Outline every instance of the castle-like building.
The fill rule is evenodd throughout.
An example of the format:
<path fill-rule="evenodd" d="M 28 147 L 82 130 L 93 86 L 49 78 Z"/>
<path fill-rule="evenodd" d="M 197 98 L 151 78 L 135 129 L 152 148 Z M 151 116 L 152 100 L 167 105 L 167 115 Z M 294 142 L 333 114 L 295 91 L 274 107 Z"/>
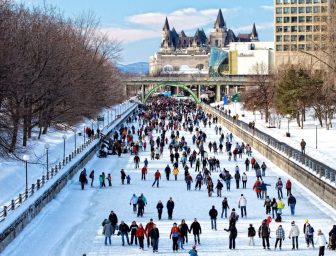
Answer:
<path fill-rule="evenodd" d="M 174 27 L 171 30 L 167 16 L 162 31 L 162 42 L 159 51 L 150 57 L 150 75 L 157 75 L 164 71 L 165 67 L 169 67 L 176 71 L 184 67 L 187 67 L 197 69 L 201 72 L 208 72 L 209 59 L 210 51 L 212 47 L 224 49 L 228 47 L 231 42 L 259 42 L 258 35 L 255 24 L 253 24 L 251 33 L 243 34 L 239 34 L 236 36 L 232 29 L 228 29 L 221 10 L 219 10 L 215 23 L 208 38 L 203 29 L 197 29 L 194 36 L 187 36 L 183 30 L 178 34 Z"/>

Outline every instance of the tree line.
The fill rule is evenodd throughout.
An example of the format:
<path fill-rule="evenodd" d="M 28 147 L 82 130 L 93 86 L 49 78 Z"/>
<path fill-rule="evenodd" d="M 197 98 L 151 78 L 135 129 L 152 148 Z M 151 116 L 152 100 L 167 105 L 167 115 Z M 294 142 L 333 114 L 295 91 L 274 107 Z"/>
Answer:
<path fill-rule="evenodd" d="M 16 155 L 26 147 L 28 140 L 32 135 L 33 130 L 38 131 L 38 139 L 43 134 L 47 133 L 50 126 L 57 124 L 63 124 L 72 125 L 78 123 L 83 117 L 94 118 L 105 107 L 110 106 L 125 99 L 124 87 L 121 82 L 121 75 L 115 65 L 121 50 L 119 42 L 109 40 L 99 32 L 98 23 L 91 13 L 77 19 L 69 19 L 53 7 L 31 8 L 6 0 L 0 0 L 0 139 L 0 156 L 7 156 Z"/>

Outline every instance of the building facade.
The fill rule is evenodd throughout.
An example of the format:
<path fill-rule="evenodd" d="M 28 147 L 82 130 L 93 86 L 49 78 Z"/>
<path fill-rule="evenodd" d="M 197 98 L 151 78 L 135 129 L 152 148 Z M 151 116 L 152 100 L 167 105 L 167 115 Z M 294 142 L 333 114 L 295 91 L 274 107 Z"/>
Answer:
<path fill-rule="evenodd" d="M 171 28 L 167 17 L 162 30 L 162 39 L 159 51 L 150 57 L 149 68 L 149 73 L 153 76 L 172 71 L 189 72 L 208 73 L 209 59 L 211 47 L 222 48 L 226 48 L 233 42 L 259 42 L 256 26 L 253 24 L 251 33 L 235 35 L 233 31 L 227 27 L 221 9 L 219 11 L 213 27 L 208 38 L 203 29 L 197 29 L 193 36 L 187 36 L 183 29 L 179 34 L 174 27 Z"/>
<path fill-rule="evenodd" d="M 284 66 L 288 64 L 295 64 L 304 63 L 308 65 L 314 65 L 315 60 L 304 52 L 313 52 L 323 48 L 323 40 L 320 39 L 327 30 L 327 22 L 330 0 L 275 0 L 274 3 L 275 39 L 275 65 L 278 67 Z"/>

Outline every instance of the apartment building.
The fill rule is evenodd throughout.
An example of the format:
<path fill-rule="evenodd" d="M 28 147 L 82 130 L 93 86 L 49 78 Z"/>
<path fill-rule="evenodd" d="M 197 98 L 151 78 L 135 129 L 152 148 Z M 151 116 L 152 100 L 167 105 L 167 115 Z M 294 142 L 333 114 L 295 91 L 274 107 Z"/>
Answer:
<path fill-rule="evenodd" d="M 302 63 L 314 65 L 314 61 L 309 55 L 302 53 L 306 51 L 310 52 L 323 48 L 323 34 L 325 34 L 327 30 L 327 21 L 329 6 L 331 0 L 275 0 L 274 16 L 275 28 L 275 65 L 279 67 L 285 65 Z"/>

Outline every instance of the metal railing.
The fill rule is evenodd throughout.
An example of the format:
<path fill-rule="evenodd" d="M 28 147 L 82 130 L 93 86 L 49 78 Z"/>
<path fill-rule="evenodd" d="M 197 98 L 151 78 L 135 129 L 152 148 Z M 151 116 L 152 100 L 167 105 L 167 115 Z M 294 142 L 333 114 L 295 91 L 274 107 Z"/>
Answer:
<path fill-rule="evenodd" d="M 240 120 L 238 120 L 226 114 L 222 111 L 218 109 L 214 108 L 202 103 L 202 107 L 210 109 L 220 116 L 224 118 L 232 124 L 246 132 L 250 133 L 253 137 L 258 139 L 266 144 L 270 147 L 282 154 L 286 155 L 289 160 L 295 161 L 300 164 L 308 171 L 314 174 L 321 179 L 323 178 L 327 180 L 334 186 L 336 186 L 336 170 L 325 164 L 305 154 L 302 154 L 300 150 L 294 148 L 285 143 L 278 140 L 274 138 L 268 134 L 254 127 L 254 128 L 251 127 L 246 123 Z"/>
<path fill-rule="evenodd" d="M 99 135 L 95 133 L 95 136 L 90 138 L 83 144 L 78 147 L 61 161 L 55 165 L 44 175 L 40 178 L 36 180 L 36 182 L 32 184 L 29 188 L 21 193 L 17 197 L 13 199 L 9 202 L 1 207 L 0 214 L 0 222 L 6 219 L 6 217 L 14 211 L 43 187 L 58 174 L 58 172 L 62 169 L 73 160 L 76 156 L 82 152 L 93 142 L 99 139 Z M 117 121 L 122 116 L 120 115 L 117 116 L 102 129 L 108 128 Z M 133 103 L 129 108 L 124 111 L 124 113 L 128 111 L 135 105 Z"/>

